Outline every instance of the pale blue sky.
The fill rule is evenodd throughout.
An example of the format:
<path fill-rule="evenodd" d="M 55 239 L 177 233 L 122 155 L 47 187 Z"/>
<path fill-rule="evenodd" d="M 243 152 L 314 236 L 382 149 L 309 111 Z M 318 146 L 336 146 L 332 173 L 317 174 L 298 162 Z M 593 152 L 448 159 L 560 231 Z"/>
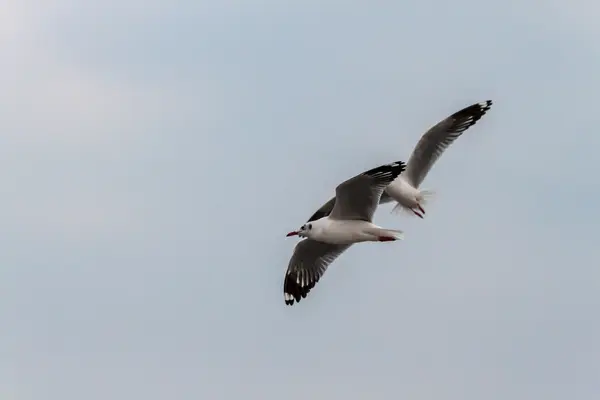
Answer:
<path fill-rule="evenodd" d="M 590 1 L 565 2 L 442 0 L 392 2 L 318 1 L 166 1 L 152 0 L 56 1 L 6 0 L 0 10 L 0 179 L 3 189 L 0 199 L 0 396 L 3 400 L 314 399 L 518 400 L 593 399 L 600 393 L 600 268 L 597 238 L 600 194 L 594 154 L 600 144 L 598 101 L 600 86 L 599 3 Z M 335 262 L 307 299 L 291 308 L 283 304 L 282 279 L 296 240 L 284 238 L 332 195 L 335 184 L 370 167 L 407 157 L 425 129 L 464 106 L 488 99 L 495 100 L 491 111 L 443 155 L 423 185 L 438 192 L 424 220 L 390 214 L 391 205 L 379 208 L 374 222 L 406 232 L 405 242 L 356 245 Z"/>

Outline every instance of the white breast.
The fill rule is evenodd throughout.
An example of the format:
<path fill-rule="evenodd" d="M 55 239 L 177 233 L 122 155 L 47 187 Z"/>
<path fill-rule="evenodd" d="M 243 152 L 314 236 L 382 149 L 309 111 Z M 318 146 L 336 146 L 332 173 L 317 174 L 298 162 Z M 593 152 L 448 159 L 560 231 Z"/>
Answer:
<path fill-rule="evenodd" d="M 310 238 L 319 241 L 334 244 L 348 244 L 366 241 L 371 241 L 377 238 L 373 233 L 373 228 L 378 228 L 371 223 L 366 221 L 344 220 L 333 220 L 328 217 L 324 217 L 317 225 L 313 225 L 313 231 Z"/>
<path fill-rule="evenodd" d="M 401 176 L 390 184 L 386 189 L 387 194 L 391 196 L 395 200 L 403 206 L 409 208 L 413 208 L 418 204 L 418 200 L 419 190 L 411 185 Z"/>

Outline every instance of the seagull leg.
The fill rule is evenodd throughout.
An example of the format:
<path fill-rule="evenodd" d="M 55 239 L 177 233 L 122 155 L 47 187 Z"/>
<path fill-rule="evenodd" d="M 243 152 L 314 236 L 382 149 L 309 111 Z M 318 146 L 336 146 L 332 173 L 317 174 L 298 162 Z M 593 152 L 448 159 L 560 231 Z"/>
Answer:
<path fill-rule="evenodd" d="M 424 218 L 422 214 L 416 210 L 415 209 L 411 209 L 412 212 L 416 215 L 422 219 Z"/>
<path fill-rule="evenodd" d="M 422 206 L 419 204 L 417 204 L 417 206 L 421 212 L 423 214 L 425 214 L 426 213 Z"/>

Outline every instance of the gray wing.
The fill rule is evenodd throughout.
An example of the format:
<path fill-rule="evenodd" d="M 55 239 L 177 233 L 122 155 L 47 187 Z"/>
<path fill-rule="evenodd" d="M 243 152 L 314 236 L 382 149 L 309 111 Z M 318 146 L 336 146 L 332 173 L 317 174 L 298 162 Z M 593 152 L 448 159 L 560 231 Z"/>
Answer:
<path fill-rule="evenodd" d="M 334 197 L 333 197 L 316 211 L 308 220 L 307 222 L 309 222 L 314 221 L 329 215 L 334 207 L 336 198 Z"/>
<path fill-rule="evenodd" d="M 336 198 L 332 196 L 332 198 L 317 210 L 306 222 L 314 221 L 329 215 L 334 207 Z M 381 196 L 379 204 L 383 204 L 388 203 L 394 200 L 385 190 Z"/>
<path fill-rule="evenodd" d="M 377 167 L 356 176 L 348 180 L 337 186 L 336 191 L 335 203 L 329 217 L 333 219 L 344 220 L 358 220 L 371 221 L 374 213 L 379 203 L 381 195 L 387 186 L 399 176 L 406 167 L 405 163 L 401 161 L 391 163 Z"/>
<path fill-rule="evenodd" d="M 293 305 L 294 301 L 298 302 L 307 296 L 310 291 L 324 274 L 328 266 L 341 254 L 351 246 L 348 244 L 340 245 L 330 244 L 309 239 L 304 239 L 297 244 L 288 266 L 284 281 L 284 297 L 286 305 Z"/>
<path fill-rule="evenodd" d="M 422 182 L 434 164 L 444 151 L 465 131 L 476 123 L 490 108 L 492 104 L 491 99 L 487 101 L 471 105 L 455 113 L 433 126 L 421 137 L 408 161 L 405 175 L 407 179 L 413 186 L 418 187 Z"/>

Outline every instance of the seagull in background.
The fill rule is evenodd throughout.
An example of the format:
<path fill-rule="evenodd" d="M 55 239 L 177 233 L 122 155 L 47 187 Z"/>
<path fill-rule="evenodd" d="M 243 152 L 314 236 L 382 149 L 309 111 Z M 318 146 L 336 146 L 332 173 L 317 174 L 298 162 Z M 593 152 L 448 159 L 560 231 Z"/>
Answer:
<path fill-rule="evenodd" d="M 408 161 L 406 171 L 390 184 L 385 190 L 380 199 L 380 204 L 396 201 L 393 212 L 405 210 L 423 219 L 425 212 L 424 206 L 428 199 L 434 195 L 434 191 L 418 189 L 419 187 L 437 160 L 450 145 L 470 127 L 474 125 L 490 108 L 492 104 L 491 99 L 483 102 L 473 104 L 451 115 L 430 128 L 420 139 L 414 149 Z M 333 197 L 319 209 L 309 218 L 308 223 L 330 214 L 335 205 L 336 197 Z"/>

